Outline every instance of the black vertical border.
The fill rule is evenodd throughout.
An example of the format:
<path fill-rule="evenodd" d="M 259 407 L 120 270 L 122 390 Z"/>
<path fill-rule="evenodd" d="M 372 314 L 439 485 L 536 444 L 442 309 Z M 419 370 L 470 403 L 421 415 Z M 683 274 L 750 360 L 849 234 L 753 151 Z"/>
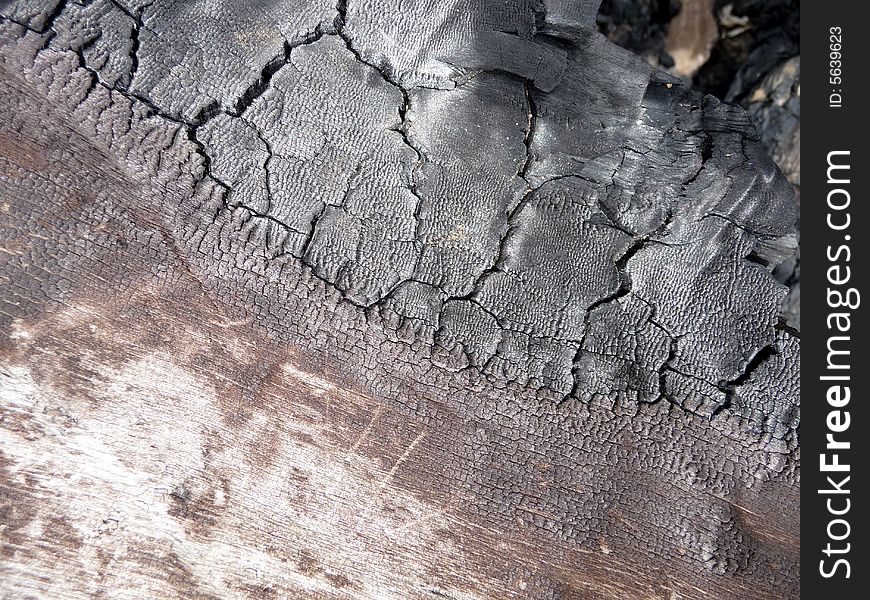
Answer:
<path fill-rule="evenodd" d="M 802 301 L 801 330 L 802 401 L 800 439 L 803 460 L 801 491 L 801 591 L 803 598 L 844 599 L 870 597 L 868 547 L 870 540 L 866 525 L 868 474 L 866 466 L 870 449 L 866 381 L 870 376 L 866 318 L 870 296 L 863 296 L 870 267 L 863 258 L 870 236 L 866 189 L 870 171 L 866 147 L 870 134 L 867 116 L 870 112 L 870 101 L 864 80 L 870 73 L 870 23 L 865 17 L 866 3 L 845 0 L 811 1 L 801 1 L 801 99 L 803 146 L 801 162 L 801 275 Z M 820 471 L 820 454 L 833 452 L 825 449 L 830 407 L 826 397 L 831 382 L 819 378 L 833 373 L 827 369 L 828 337 L 839 333 L 828 331 L 828 315 L 843 310 L 850 312 L 851 329 L 848 336 L 850 371 L 850 403 L 839 410 L 849 411 L 850 428 L 836 435 L 838 440 L 849 441 L 851 448 L 838 452 L 840 463 L 850 464 L 848 494 L 823 494 L 820 490 L 829 489 L 828 475 L 841 482 L 842 473 Z M 851 279 L 839 289 L 854 287 L 862 294 L 860 306 L 854 310 L 829 307 L 827 289 L 838 289 L 828 282 L 828 269 L 835 264 L 851 266 Z M 850 196 L 848 211 L 852 222 L 847 230 L 835 231 L 828 226 L 828 193 L 835 188 L 846 188 Z M 827 183 L 828 152 L 848 150 L 849 182 L 846 186 Z M 831 497 L 834 509 L 843 509 L 847 495 L 851 502 L 849 512 L 841 517 L 849 522 L 849 537 L 839 542 L 828 540 L 827 526 L 836 516 L 829 514 L 826 502 Z M 833 79 L 831 28 L 841 27 L 841 83 Z M 837 558 L 845 558 L 850 564 L 850 578 L 846 578 L 843 564 L 831 578 L 824 578 L 820 572 L 820 561 L 824 559 L 829 570 Z M 830 261 L 827 255 L 845 244 L 851 249 L 851 260 Z M 833 547 L 850 545 L 848 554 L 826 556 L 824 551 L 830 541 Z M 831 93 L 842 95 L 842 105 L 836 109 L 830 106 Z M 841 522 L 831 529 L 838 537 L 846 531 Z M 842 224 L 844 215 L 842 210 L 831 217 Z M 835 194 L 835 202 L 842 202 L 843 194 Z"/>

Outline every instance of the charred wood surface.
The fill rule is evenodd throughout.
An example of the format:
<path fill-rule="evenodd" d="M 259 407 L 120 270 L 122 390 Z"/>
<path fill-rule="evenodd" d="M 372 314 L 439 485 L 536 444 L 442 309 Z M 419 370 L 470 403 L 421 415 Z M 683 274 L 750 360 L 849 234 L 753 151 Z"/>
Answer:
<path fill-rule="evenodd" d="M 786 290 L 769 272 L 795 249 L 793 188 L 769 158 L 744 110 L 687 88 L 594 31 L 598 2 L 409 0 L 240 2 L 96 1 L 2 3 L 0 27 L 0 594 L 12 598 L 439 597 L 462 598 L 789 598 L 799 594 L 799 338 L 778 316 Z"/>

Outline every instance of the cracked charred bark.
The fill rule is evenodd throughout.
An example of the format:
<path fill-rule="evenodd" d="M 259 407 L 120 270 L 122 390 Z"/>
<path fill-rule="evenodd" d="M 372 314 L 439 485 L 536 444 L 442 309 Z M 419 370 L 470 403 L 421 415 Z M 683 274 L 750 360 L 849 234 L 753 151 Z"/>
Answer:
<path fill-rule="evenodd" d="M 799 339 L 778 320 L 785 289 L 766 270 L 794 250 L 792 188 L 760 147 L 754 129 L 741 109 L 685 88 L 593 31 L 597 2 L 432 0 L 334 3 L 320 0 L 244 3 L 96 0 L 89 2 L 10 2 L 0 10 L 0 213 L 0 515 L 0 587 L 8 596 L 77 597 L 554 597 L 779 598 L 798 595 Z"/>

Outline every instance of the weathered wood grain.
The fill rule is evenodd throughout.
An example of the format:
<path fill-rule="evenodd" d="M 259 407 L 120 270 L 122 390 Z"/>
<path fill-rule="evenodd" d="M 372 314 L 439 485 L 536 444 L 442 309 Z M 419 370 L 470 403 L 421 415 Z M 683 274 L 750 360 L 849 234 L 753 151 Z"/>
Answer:
<path fill-rule="evenodd" d="M 794 209 L 789 184 L 759 148 L 754 130 L 741 110 L 678 87 L 591 31 L 595 3 L 360 3 L 295 2 L 244 4 L 102 2 L 4 6 L 0 26 L 0 215 L 0 588 L 4 597 L 130 597 L 781 598 L 798 596 L 799 340 L 777 324 L 782 288 L 760 263 L 774 263 L 790 249 Z"/>

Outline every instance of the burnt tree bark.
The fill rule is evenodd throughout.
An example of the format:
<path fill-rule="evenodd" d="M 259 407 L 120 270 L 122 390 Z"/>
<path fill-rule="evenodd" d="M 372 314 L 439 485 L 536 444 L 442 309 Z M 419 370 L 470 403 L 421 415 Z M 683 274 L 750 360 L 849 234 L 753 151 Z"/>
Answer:
<path fill-rule="evenodd" d="M 5 597 L 279 597 L 778 598 L 798 596 L 799 339 L 777 319 L 785 290 L 768 270 L 794 249 L 792 188 L 765 153 L 744 111 L 683 87 L 593 31 L 598 2 L 553 0 L 339 2 L 308 0 L 257 3 L 96 0 L 3 3 L 0 27 L 0 516 L 0 587 Z"/>

